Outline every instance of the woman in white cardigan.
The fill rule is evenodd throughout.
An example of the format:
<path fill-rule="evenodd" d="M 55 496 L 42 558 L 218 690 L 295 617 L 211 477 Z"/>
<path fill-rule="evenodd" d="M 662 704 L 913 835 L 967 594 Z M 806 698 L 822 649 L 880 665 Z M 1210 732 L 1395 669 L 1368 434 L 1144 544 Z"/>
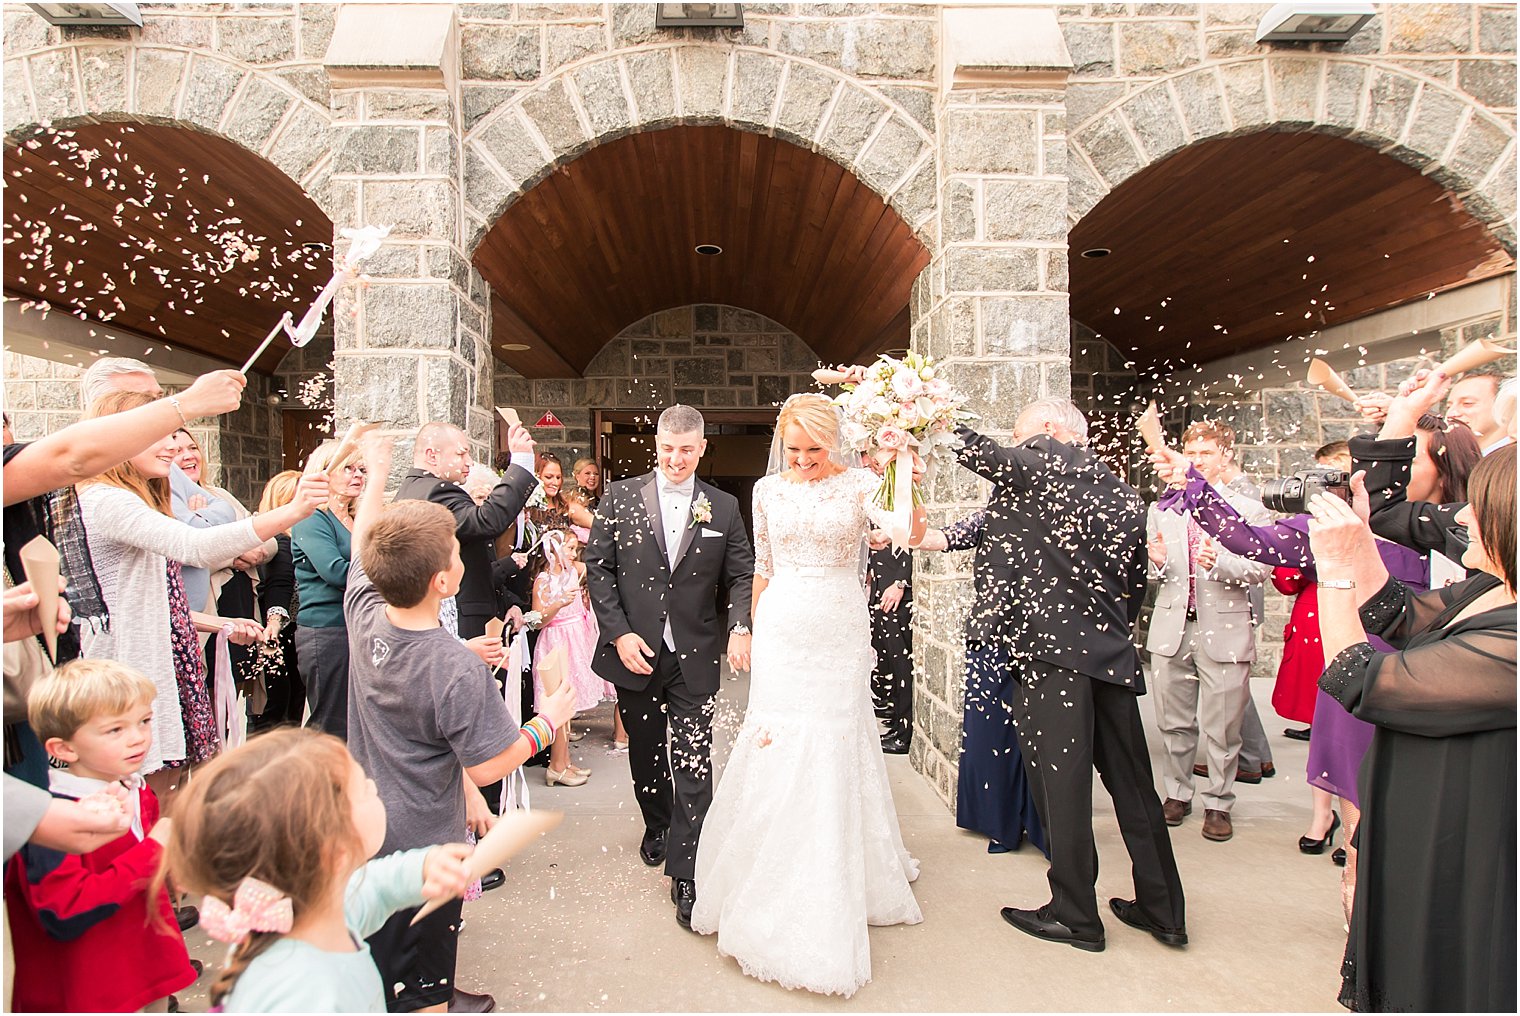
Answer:
<path fill-rule="evenodd" d="M 85 657 L 112 658 L 136 668 L 153 680 L 159 692 L 154 703 L 154 739 L 142 769 L 161 797 L 177 782 L 177 771 L 213 756 L 219 747 L 206 690 L 199 678 L 199 651 L 179 575 L 179 563 L 203 567 L 221 564 L 250 550 L 309 515 L 327 499 L 326 479 L 302 482 L 292 503 L 269 513 L 210 528 L 197 529 L 176 520 L 171 513 L 168 475 L 177 446 L 172 434 L 121 465 L 79 485 L 79 499 L 92 558 L 110 617 L 109 631 L 81 633 Z M 151 399 L 139 392 L 115 392 L 97 401 L 88 415 L 98 417 L 133 409 Z"/>

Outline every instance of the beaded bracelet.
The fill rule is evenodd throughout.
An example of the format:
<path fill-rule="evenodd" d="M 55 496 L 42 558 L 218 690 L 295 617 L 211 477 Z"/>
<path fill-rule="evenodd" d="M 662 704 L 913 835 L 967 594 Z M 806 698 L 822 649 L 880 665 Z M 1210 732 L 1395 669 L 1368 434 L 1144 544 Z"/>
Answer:
<path fill-rule="evenodd" d="M 555 730 L 552 724 L 544 717 L 540 715 L 532 718 L 520 728 L 523 735 L 528 738 L 533 749 L 529 756 L 536 755 L 553 742 Z"/>

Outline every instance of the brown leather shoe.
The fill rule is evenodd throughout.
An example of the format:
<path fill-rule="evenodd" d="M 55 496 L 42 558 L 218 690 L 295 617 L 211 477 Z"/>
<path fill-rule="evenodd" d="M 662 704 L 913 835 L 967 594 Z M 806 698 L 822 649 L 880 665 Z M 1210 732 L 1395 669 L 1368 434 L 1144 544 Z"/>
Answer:
<path fill-rule="evenodd" d="M 1191 813 L 1192 809 L 1191 801 L 1185 801 L 1169 798 L 1163 802 L 1163 816 L 1167 826 L 1179 826 L 1185 817 Z"/>
<path fill-rule="evenodd" d="M 1264 764 L 1262 770 L 1254 770 L 1243 767 L 1238 768 L 1235 782 L 1255 785 L 1262 782 L 1263 777 L 1275 776 L 1275 767 L 1270 764 Z M 1205 764 L 1195 764 L 1193 771 L 1195 776 L 1205 778 L 1209 777 L 1209 767 Z"/>
<path fill-rule="evenodd" d="M 1233 830 L 1230 814 L 1225 811 L 1206 808 L 1202 834 L 1205 838 L 1213 841 L 1222 842 L 1231 839 L 1233 835 Z"/>

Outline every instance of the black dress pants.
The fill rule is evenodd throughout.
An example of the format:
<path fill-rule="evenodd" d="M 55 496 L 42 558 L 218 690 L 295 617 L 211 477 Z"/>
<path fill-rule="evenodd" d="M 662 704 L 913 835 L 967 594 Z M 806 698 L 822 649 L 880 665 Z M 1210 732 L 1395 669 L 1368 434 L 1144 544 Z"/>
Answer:
<path fill-rule="evenodd" d="M 877 656 L 872 679 L 873 698 L 888 712 L 885 718 L 887 730 L 908 742 L 912 733 L 913 662 L 912 657 L 912 599 L 906 596 L 894 612 L 884 612 L 874 604 L 870 612 L 873 648 Z"/>
<path fill-rule="evenodd" d="M 1185 929 L 1184 897 L 1153 777 L 1135 692 L 1036 660 L 1029 660 L 1016 696 L 1017 725 L 1036 803 L 1046 833 L 1050 858 L 1051 916 L 1082 937 L 1095 938 L 1104 933 L 1094 890 L 1099 865 L 1092 829 L 1092 771 L 1095 767 L 1113 801 L 1121 833 L 1131 858 L 1136 899 L 1144 916 L 1162 929 Z"/>
<path fill-rule="evenodd" d="M 636 795 L 647 830 L 669 829 L 665 874 L 677 878 L 694 878 L 697 844 L 712 797 L 711 733 L 715 695 L 692 692 L 682 674 L 678 656 L 661 643 L 648 684 L 641 690 L 619 687 L 617 705 L 629 738 L 629 761 Z"/>

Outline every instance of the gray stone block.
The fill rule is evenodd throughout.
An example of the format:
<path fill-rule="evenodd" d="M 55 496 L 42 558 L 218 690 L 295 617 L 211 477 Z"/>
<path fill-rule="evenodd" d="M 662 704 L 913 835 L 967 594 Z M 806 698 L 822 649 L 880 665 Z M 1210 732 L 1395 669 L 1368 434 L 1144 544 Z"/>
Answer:
<path fill-rule="evenodd" d="M 541 72 L 541 29 L 533 26 L 464 23 L 459 27 L 461 74 L 465 79 L 530 81 L 539 77 Z"/>
<path fill-rule="evenodd" d="M 820 150 L 834 160 L 848 166 L 858 157 L 862 145 L 872 134 L 883 115 L 890 115 L 891 111 L 874 96 L 857 87 L 846 85 L 829 116 L 820 145 Z"/>
<path fill-rule="evenodd" d="M 1480 7 L 1478 12 L 1479 22 L 1479 47 L 1481 52 L 1513 56 L 1516 50 L 1516 12 L 1513 6 L 1506 5 L 1493 7 Z"/>
<path fill-rule="evenodd" d="M 894 85 L 882 84 L 876 87 L 882 96 L 902 107 L 910 117 L 931 134 L 935 131 L 936 119 L 936 96 L 933 88 L 910 85 Z"/>
<path fill-rule="evenodd" d="M 793 392 L 793 385 L 790 377 L 781 375 L 759 375 L 756 380 L 756 400 L 759 405 L 778 405 L 786 400 Z"/>
<path fill-rule="evenodd" d="M 1473 21 L 1471 5 L 1463 3 L 1446 4 L 1401 4 L 1389 5 L 1386 12 L 1389 24 L 1388 47 L 1392 52 L 1438 53 L 1464 53 L 1472 50 Z"/>
<path fill-rule="evenodd" d="M 1348 133 L 1359 123 L 1366 80 L 1366 71 L 1362 65 L 1339 61 L 1330 64 L 1326 70 L 1325 93 L 1325 110 L 1321 123 L 1335 126 Z"/>
<path fill-rule="evenodd" d="M 1194 141 L 1216 136 L 1225 132 L 1226 126 L 1222 94 L 1219 83 L 1212 71 L 1205 69 L 1175 78 L 1172 83 L 1191 135 Z"/>
<path fill-rule="evenodd" d="M 489 116 L 506 106 L 516 94 L 522 90 L 521 86 L 466 83 L 460 87 L 461 112 L 464 131 L 470 132 Z"/>
<path fill-rule="evenodd" d="M 1112 76 L 1115 64 L 1114 26 L 1110 23 L 1068 22 L 1061 23 L 1061 29 L 1073 63 L 1073 75 Z"/>
<path fill-rule="evenodd" d="M 1026 404 L 1042 396 L 1040 364 L 1013 360 L 956 360 L 942 364 L 942 374 L 955 388 L 968 396 L 968 409 L 978 414 L 980 421 L 979 427 L 984 430 L 1011 429 L 1019 413 Z"/>
<path fill-rule="evenodd" d="M 415 127 L 401 127 L 360 125 L 342 128 L 334 154 L 333 169 L 334 173 L 367 175 L 376 174 L 415 174 L 419 172 L 419 129 Z"/>
<path fill-rule="evenodd" d="M 980 297 L 983 348 L 988 356 L 1066 355 L 1069 351 L 1070 341 L 1068 301 L 1063 297 L 1041 296 L 1022 296 L 1018 297 Z"/>
<path fill-rule="evenodd" d="M 169 12 L 174 8 L 167 8 L 145 17 L 143 27 L 139 30 L 138 41 L 141 46 L 178 46 L 207 49 L 211 48 L 213 19 L 201 17 L 174 17 Z"/>
<path fill-rule="evenodd" d="M 766 127 L 770 125 L 780 79 L 783 63 L 773 55 L 741 50 L 736 57 L 736 78 L 732 92 L 730 116 L 733 122 L 758 127 Z"/>
<path fill-rule="evenodd" d="M 1307 442 L 1319 445 L 1319 423 L 1318 408 L 1314 393 L 1299 391 L 1268 391 L 1266 398 L 1266 415 L 1263 439 L 1269 443 L 1288 443 Z"/>
<path fill-rule="evenodd" d="M 936 199 L 938 188 L 937 170 L 934 161 L 931 157 L 920 162 L 919 167 L 891 196 L 890 205 L 925 243 L 933 242 L 925 232 L 927 225 L 936 213 Z"/>
<path fill-rule="evenodd" d="M 673 64 L 668 50 L 632 52 L 625 59 L 634 101 L 637 108 L 639 125 L 647 129 L 676 122 Z M 623 6 L 614 7 L 614 13 L 624 10 Z"/>
<path fill-rule="evenodd" d="M 1164 21 L 1133 21 L 1119 23 L 1119 66 L 1121 73 L 1128 75 L 1147 76 L 1171 73 L 1199 61 L 1201 36 L 1196 24 Z"/>
<path fill-rule="evenodd" d="M 517 116 L 508 114 L 493 120 L 479 132 L 478 142 L 508 174 L 517 186 L 526 187 L 540 178 L 550 169 L 550 163 L 531 134 Z"/>
<path fill-rule="evenodd" d="M 451 357 L 429 356 L 421 361 L 424 377 L 424 415 L 432 420 L 446 420 L 462 427 L 467 421 L 468 409 L 473 401 L 472 378 L 465 366 Z"/>
<path fill-rule="evenodd" d="M 377 281 L 360 294 L 363 317 L 363 344 L 369 348 L 435 349 L 453 349 L 457 320 L 456 299 L 447 285 L 437 284 L 383 283 Z"/>
<path fill-rule="evenodd" d="M 14 10 L 5 12 L 3 19 L 3 35 L 5 42 L 5 49 L 11 54 L 20 54 L 32 50 L 43 48 L 50 44 L 50 31 L 48 23 L 38 15 L 29 11 Z"/>
<path fill-rule="evenodd" d="M 967 241 L 979 239 L 976 209 L 976 191 L 974 186 L 962 177 L 948 180 L 943 191 L 943 211 L 941 223 L 941 238 L 943 242 Z"/>
<path fill-rule="evenodd" d="M 1186 136 L 1180 114 L 1172 101 L 1170 92 L 1163 84 L 1141 89 L 1122 104 L 1120 110 L 1140 140 L 1148 161 L 1154 162 L 1178 150 L 1187 143 Z"/>
<path fill-rule="evenodd" d="M 36 112 L 40 120 L 53 120 L 77 114 L 77 89 L 71 52 L 67 50 L 52 50 L 30 57 L 29 64 Z"/>
<path fill-rule="evenodd" d="M 452 178 L 457 176 L 459 160 L 459 140 L 453 131 L 440 127 L 435 127 L 424 130 L 424 144 L 425 154 L 424 171 L 430 174 L 444 175 Z"/>
<path fill-rule="evenodd" d="M 779 347 L 779 368 L 784 371 L 803 372 L 810 372 L 819 365 L 820 359 L 817 353 L 799 337 L 788 333 L 781 336 Z"/>
<path fill-rule="evenodd" d="M 323 108 L 328 108 L 330 101 L 330 92 L 325 71 L 316 66 L 299 65 L 274 71 L 275 77 L 286 83 L 303 97 Z"/>
<path fill-rule="evenodd" d="M 1120 116 L 1111 115 L 1099 118 L 1077 133 L 1074 139 L 1084 150 L 1109 186 L 1113 188 L 1145 166 L 1145 158 L 1137 149 Z"/>
<path fill-rule="evenodd" d="M 726 381 L 727 377 L 726 359 L 710 357 L 681 357 L 673 360 L 672 378 L 677 385 L 693 386 L 720 385 Z"/>
<path fill-rule="evenodd" d="M 192 63 L 182 105 L 182 118 L 195 124 L 216 130 L 226 112 L 244 72 L 237 67 L 224 61 L 197 54 Z M 139 79 L 142 74 L 145 54 L 140 53 L 138 61 Z"/>
<path fill-rule="evenodd" d="M 1255 43 L 1253 30 L 1225 30 L 1221 31 L 1210 31 L 1205 34 L 1205 58 L 1211 60 L 1222 59 L 1266 52 L 1269 47 Z"/>
<path fill-rule="evenodd" d="M 858 164 L 861 178 L 880 194 L 886 195 L 917 160 L 923 147 L 921 136 L 909 122 L 895 114 L 892 118 L 861 155 Z"/>
<path fill-rule="evenodd" d="M 605 49 L 605 37 L 602 25 L 558 25 L 549 25 L 545 31 L 546 57 L 542 73 L 547 74 L 556 68 L 582 59 L 594 53 Z"/>
<path fill-rule="evenodd" d="M 4 115 L 4 130 L 8 133 L 18 128 L 35 122 L 36 118 L 33 111 L 23 63 L 20 57 L 4 61 L 3 69 Z"/>
<path fill-rule="evenodd" d="M 335 415 L 342 419 L 389 420 L 392 426 L 399 428 L 417 427 L 423 421 L 418 418 L 418 362 L 410 355 L 384 356 L 357 355 L 351 356 L 339 355 L 335 367 Z"/>
<path fill-rule="evenodd" d="M 273 132 L 295 100 L 287 91 L 265 81 L 254 78 L 248 82 L 227 121 L 226 133 L 253 151 L 261 153 Z"/>
<path fill-rule="evenodd" d="M 1485 177 L 1514 138 L 1513 133 L 1505 131 L 1487 117 L 1474 116 L 1469 122 L 1447 164 L 1458 176 L 1464 185 L 1463 190 L 1473 188 Z"/>
<path fill-rule="evenodd" d="M 1039 140 L 1035 113 L 1024 110 L 982 109 L 958 106 L 944 112 L 946 132 L 943 155 L 947 172 L 978 172 L 1032 175 L 1037 171 Z"/>
<path fill-rule="evenodd" d="M 89 109 L 97 111 L 114 110 L 125 110 L 129 108 L 129 98 L 126 93 L 126 77 L 129 52 L 126 48 L 110 47 L 91 47 L 80 51 L 79 64 L 86 105 Z"/>
<path fill-rule="evenodd" d="M 661 34 L 655 26 L 655 12 L 652 5 L 631 3 L 627 4 L 611 4 L 611 29 L 614 48 L 624 48 L 659 39 Z"/>
<path fill-rule="evenodd" d="M 332 37 L 337 5 L 304 3 L 298 9 L 298 30 L 301 56 L 308 60 L 320 60 L 324 57 Z"/>
<path fill-rule="evenodd" d="M 1268 64 L 1276 116 L 1279 121 L 1297 124 L 1314 123 L 1319 97 L 1322 61 L 1274 58 Z M 1237 130 L 1242 124 L 1237 114 L 1236 123 Z"/>
<path fill-rule="evenodd" d="M 1417 86 L 1416 81 L 1406 75 L 1383 70 L 1374 70 L 1370 85 L 1369 107 L 1365 130 L 1378 140 L 1392 140 L 1401 135 L 1408 120 Z"/>
<path fill-rule="evenodd" d="M 555 407 L 566 406 L 571 403 L 571 382 L 567 379 L 543 379 L 533 381 L 534 405 Z"/>
<path fill-rule="evenodd" d="M 613 59 L 588 64 L 573 73 L 573 80 L 590 124 L 597 137 L 604 140 L 622 136 L 633 130 L 632 117 L 622 86 L 618 65 Z"/>
<path fill-rule="evenodd" d="M 302 105 L 295 112 L 285 126 L 269 155 L 269 160 L 296 181 L 303 180 L 308 170 L 328 151 L 332 140 L 326 118 L 312 108 Z"/>
<path fill-rule="evenodd" d="M 1066 211 L 1066 185 L 1053 181 L 1015 181 L 989 180 L 984 183 L 984 239 L 996 241 L 1064 241 L 1068 229 Z"/>
<path fill-rule="evenodd" d="M 295 55 L 295 34 L 289 17 L 240 16 L 215 19 L 219 51 L 230 57 L 254 64 L 278 63 L 293 59 Z"/>
<path fill-rule="evenodd" d="M 703 47 L 684 47 L 675 51 L 679 73 L 682 115 L 688 120 L 713 122 L 723 115 L 725 85 L 728 68 L 727 54 L 721 50 Z"/>
<path fill-rule="evenodd" d="M 1100 111 L 1125 95 L 1127 87 L 1122 83 L 1092 82 L 1071 80 L 1066 91 L 1066 113 L 1069 124 L 1074 128 L 1084 125 Z"/>
<path fill-rule="evenodd" d="M 789 70 L 775 127 L 777 135 L 805 147 L 812 148 L 822 117 L 832 99 L 839 80 L 837 76 L 800 63 L 793 63 Z"/>
<path fill-rule="evenodd" d="M 1439 159 L 1452 140 L 1466 106 L 1462 100 L 1446 92 L 1428 87 L 1422 91 L 1413 118 L 1406 144 L 1420 164 Z"/>
<path fill-rule="evenodd" d="M 1241 130 L 1269 123 L 1274 119 L 1268 107 L 1266 91 L 1266 78 L 1262 67 L 1259 63 L 1226 64 L 1220 68 L 1226 98 L 1230 111 L 1234 130 Z"/>
<path fill-rule="evenodd" d="M 1514 109 L 1516 105 L 1516 64 L 1513 59 L 1505 60 L 1481 60 L 1461 61 L 1458 65 L 1458 83 L 1460 88 L 1487 106 L 1503 109 Z"/>
<path fill-rule="evenodd" d="M 825 21 L 810 21 L 784 20 L 777 23 L 776 48 L 783 53 L 803 57 L 831 67 L 841 68 L 849 23 L 838 19 Z"/>
<path fill-rule="evenodd" d="M 872 20 L 849 22 L 841 64 L 846 72 L 864 77 L 897 78 L 928 80 L 934 76 L 936 48 L 936 27 L 932 21 Z"/>
<path fill-rule="evenodd" d="M 556 157 L 563 157 L 585 147 L 589 141 L 562 82 L 556 80 L 531 92 L 523 101 L 522 110 L 533 122 Z"/>
<path fill-rule="evenodd" d="M 407 120 L 452 123 L 453 117 L 449 93 L 445 89 L 416 88 L 401 90 L 378 89 L 365 91 L 366 112 L 369 119 Z M 503 94 L 512 94 L 515 89 L 506 89 Z"/>

